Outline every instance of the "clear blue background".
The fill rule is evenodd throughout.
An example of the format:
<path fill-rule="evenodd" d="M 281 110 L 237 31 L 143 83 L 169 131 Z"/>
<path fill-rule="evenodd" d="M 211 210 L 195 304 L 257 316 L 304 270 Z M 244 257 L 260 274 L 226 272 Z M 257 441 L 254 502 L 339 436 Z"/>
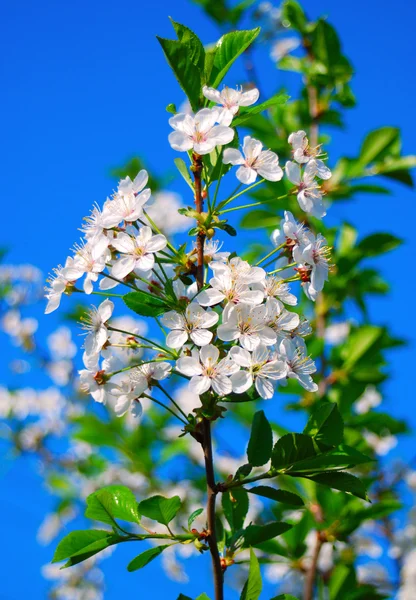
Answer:
<path fill-rule="evenodd" d="M 64 259 L 77 236 L 77 229 L 94 201 L 102 202 L 115 185 L 108 171 L 138 153 L 149 158 L 150 167 L 165 173 L 175 154 L 166 142 L 169 129 L 165 107 L 169 102 L 182 102 L 182 95 L 166 65 L 155 35 L 172 36 L 168 15 L 191 26 L 206 42 L 219 38 L 217 27 L 203 15 L 200 9 L 186 0 L 147 2 L 97 0 L 64 2 L 25 0 L 3 3 L 0 38 L 2 63 L 1 126 L 1 220 L 1 244 L 10 247 L 10 262 L 31 262 L 46 272 Z M 387 124 L 402 127 L 404 153 L 415 153 L 415 127 L 414 30 L 416 6 L 407 0 L 352 0 L 341 2 L 306 0 L 303 5 L 312 18 L 326 13 L 341 35 L 346 53 L 357 70 L 353 85 L 360 104 L 346 115 L 347 132 L 334 132 L 330 161 L 342 153 L 356 154 L 360 140 L 368 130 Z M 50 504 L 41 482 L 28 461 L 12 462 L 5 460 L 0 464 L 3 566 L 0 599 L 46 598 L 46 586 L 39 569 L 51 558 L 51 548 L 39 548 L 34 538 L 38 527 Z M 394 289 L 387 299 L 373 299 L 370 305 L 374 320 L 392 325 L 395 334 L 414 340 L 415 240 L 413 235 L 415 215 L 413 190 L 395 184 L 393 197 L 366 197 L 332 207 L 328 223 L 347 219 L 358 225 L 362 234 L 378 230 L 390 231 L 406 239 L 404 247 L 382 259 L 381 270 Z M 191 596 L 209 589 L 208 556 L 200 559 L 190 585 L 177 585 L 164 578 L 156 561 L 144 573 L 126 574 L 125 565 L 132 552 L 121 547 L 111 560 L 102 563 L 107 576 L 106 599 L 175 599 L 180 591 Z M 391 353 L 390 368 L 393 378 L 385 388 L 385 408 L 415 424 L 413 347 Z M 266 52 L 257 52 L 262 79 L 267 78 L 266 94 L 295 80 L 290 74 L 276 72 Z M 414 440 L 404 439 L 392 455 L 411 456 Z M 60 317 L 56 315 L 40 321 L 40 336 L 50 332 Z M 231 83 L 238 82 L 239 67 L 235 67 Z M 0 364 L 0 380 L 4 380 L 6 368 Z M 27 378 L 23 384 L 34 384 Z"/>

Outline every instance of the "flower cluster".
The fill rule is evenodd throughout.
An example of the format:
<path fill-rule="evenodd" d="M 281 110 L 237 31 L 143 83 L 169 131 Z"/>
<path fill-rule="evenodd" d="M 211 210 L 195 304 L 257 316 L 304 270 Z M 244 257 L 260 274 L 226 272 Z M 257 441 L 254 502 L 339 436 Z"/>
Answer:
<path fill-rule="evenodd" d="M 122 297 L 109 291 L 122 285 L 131 296 L 139 298 L 134 310 L 140 314 L 157 317 L 164 339 L 148 339 L 142 332 L 116 326 L 113 316 L 116 300 L 106 299 L 96 308 L 92 307 L 82 322 L 86 333 L 83 356 L 84 368 L 80 372 L 81 388 L 100 403 L 111 403 L 118 417 L 128 413 L 141 416 L 143 398 L 161 403 L 156 396 L 161 393 L 174 402 L 164 386 L 164 381 L 175 374 L 189 379 L 189 391 L 204 400 L 209 397 L 225 398 L 231 394 L 241 395 L 251 392 L 265 399 L 272 399 L 277 385 L 285 385 L 288 379 L 296 379 L 309 393 L 318 390 L 311 376 L 317 369 L 308 354 L 304 338 L 311 332 L 310 324 L 291 309 L 298 303 L 289 283 L 300 281 L 307 296 L 314 301 L 328 277 L 329 249 L 324 238 L 297 221 L 287 210 L 280 227 L 272 233 L 273 250 L 255 265 L 221 249 L 222 243 L 211 235 L 220 224 L 221 208 L 233 200 L 231 196 L 217 205 L 208 202 L 208 214 L 184 208 L 180 218 L 197 217 L 195 232 L 203 236 L 203 265 L 197 245 L 188 251 L 185 245 L 176 247 L 162 234 L 161 219 L 167 224 L 170 216 L 153 209 L 147 171 L 141 170 L 133 180 L 128 177 L 120 181 L 116 192 L 100 207 L 96 205 L 82 227 L 83 239 L 62 267 L 58 267 L 47 291 L 47 313 L 58 308 L 63 293 L 81 292 Z M 237 165 L 236 177 L 243 184 L 281 181 L 284 174 L 277 155 L 249 136 L 244 137 L 242 152 L 229 144 L 236 138 L 233 122 L 237 115 L 258 100 L 258 89 L 246 91 L 203 87 L 203 94 L 210 104 L 195 114 L 179 113 L 170 118 L 169 144 L 176 150 L 191 153 L 191 173 L 202 172 L 206 196 L 209 192 L 210 178 L 205 157 L 215 149 L 223 165 Z M 288 194 L 295 194 L 303 211 L 319 217 L 325 214 L 319 180 L 329 178 L 331 173 L 322 161 L 320 148 L 311 148 L 304 130 L 289 135 L 294 160 L 286 163 L 285 170 L 290 183 L 297 185 Z M 128 365 L 120 360 L 120 347 L 131 353 Z M 175 404 L 182 414 L 173 413 L 187 425 L 188 416 Z M 204 283 L 195 274 L 202 266 Z M 272 262 L 276 262 L 274 270 L 266 270 Z M 142 302 L 148 307 L 143 313 Z"/>

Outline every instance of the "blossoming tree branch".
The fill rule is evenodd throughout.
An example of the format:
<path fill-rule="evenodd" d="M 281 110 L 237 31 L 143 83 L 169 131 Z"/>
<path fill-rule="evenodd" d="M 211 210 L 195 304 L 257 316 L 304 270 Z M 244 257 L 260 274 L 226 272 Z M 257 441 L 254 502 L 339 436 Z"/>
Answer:
<path fill-rule="evenodd" d="M 296 309 L 299 293 L 316 302 L 332 272 L 331 250 L 322 234 L 313 230 L 313 223 L 325 217 L 324 189 L 331 176 L 324 147 L 318 143 L 315 128 L 294 130 L 285 141 L 292 158 L 282 165 L 277 154 L 266 147 L 263 140 L 244 134 L 244 122 L 278 105 L 284 111 L 285 95 L 262 99 L 257 88 L 244 89 L 227 87 L 228 69 L 252 44 L 261 30 L 237 31 L 223 35 L 215 45 L 206 50 L 195 33 L 184 25 L 171 21 L 178 40 L 158 39 L 169 64 L 189 102 L 190 110 L 182 113 L 169 104 L 171 132 L 167 141 L 176 153 L 175 164 L 189 188 L 189 206 L 179 211 L 189 219 L 189 233 L 178 245 L 162 233 L 156 214 L 151 217 L 152 194 L 145 169 L 120 181 L 116 192 L 100 206 L 95 206 L 82 228 L 83 238 L 62 266 L 57 267 L 47 289 L 47 314 L 60 306 L 62 295 L 83 294 L 102 297 L 84 319 L 83 369 L 78 376 L 94 401 L 109 405 L 119 418 L 128 412 L 140 419 L 143 399 L 154 403 L 178 420 L 182 436 L 192 436 L 199 444 L 204 458 L 207 490 L 205 507 L 190 514 L 186 524 L 176 517 L 183 499 L 165 493 L 139 499 L 125 486 L 109 486 L 88 496 L 86 516 L 108 527 L 71 532 L 59 543 L 53 560 L 72 566 L 115 544 L 158 539 L 165 541 L 138 554 L 128 565 L 129 572 L 141 569 L 172 545 L 196 545 L 200 552 L 211 556 L 215 600 L 224 599 L 224 579 L 243 551 L 249 550 L 249 571 L 240 598 L 255 599 L 262 587 L 256 548 L 290 530 L 293 525 L 280 521 L 244 524 L 237 513 L 253 494 L 300 507 L 304 502 L 296 493 L 278 488 L 276 481 L 280 475 L 307 480 L 366 499 L 365 483 L 345 470 L 371 460 L 356 448 L 343 443 L 342 419 L 334 403 L 319 402 L 303 432 L 283 434 L 273 446 L 272 428 L 263 409 L 254 414 L 247 449 L 247 462 L 225 481 L 217 479 L 212 442 L 217 421 L 226 417 L 238 403 L 275 402 L 281 389 L 290 379 L 312 394 L 319 392 L 313 376 L 317 369 L 306 344 L 312 326 Z M 249 202 L 245 196 L 265 185 L 276 214 L 281 213 L 280 227 L 272 233 L 268 251 L 254 263 L 244 260 L 217 238 L 239 234 L 228 222 L 230 212 L 241 211 L 247 214 L 263 201 Z M 115 326 L 114 317 L 121 302 L 133 312 L 154 321 L 150 337 Z M 199 404 L 187 414 L 170 390 L 179 377 L 187 381 L 190 390 L 199 397 Z M 304 216 L 299 220 L 280 208 L 282 201 L 295 196 Z M 116 347 L 128 348 L 139 357 L 126 367 L 120 363 Z M 155 532 L 148 520 L 164 525 L 165 533 Z M 274 194 L 273 185 L 285 186 L 286 194 Z M 205 522 L 201 528 L 192 526 L 197 516 Z M 220 497 L 223 509 L 220 516 L 216 506 Z M 228 191 L 233 180 L 235 191 Z"/>

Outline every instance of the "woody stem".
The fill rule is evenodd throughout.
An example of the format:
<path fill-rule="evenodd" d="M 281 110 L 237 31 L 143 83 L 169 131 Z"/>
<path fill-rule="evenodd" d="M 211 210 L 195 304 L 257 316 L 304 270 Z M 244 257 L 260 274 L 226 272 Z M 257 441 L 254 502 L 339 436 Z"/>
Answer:
<path fill-rule="evenodd" d="M 211 431 L 211 423 L 209 419 L 203 417 L 202 424 L 202 429 L 201 444 L 204 455 L 207 490 L 207 522 L 209 535 L 207 539 L 210 551 L 213 569 L 215 596 L 215 600 L 224 600 L 223 583 L 223 571 L 222 571 L 216 535 L 216 513 L 215 508 L 217 492 L 214 470 Z M 203 213 L 203 204 L 201 174 L 203 167 L 202 157 L 193 152 L 191 169 L 194 176 L 195 202 L 197 213 Z M 196 247 L 197 253 L 197 266 L 196 277 L 198 289 L 202 288 L 204 284 L 204 252 L 205 232 L 199 227 L 197 235 Z"/>

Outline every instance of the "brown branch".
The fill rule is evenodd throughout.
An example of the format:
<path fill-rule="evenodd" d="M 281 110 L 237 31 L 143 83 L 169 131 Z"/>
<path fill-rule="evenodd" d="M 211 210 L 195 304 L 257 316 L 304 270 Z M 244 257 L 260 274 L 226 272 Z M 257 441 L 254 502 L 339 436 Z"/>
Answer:
<path fill-rule="evenodd" d="M 316 531 L 316 543 L 313 551 L 311 564 L 306 573 L 304 588 L 303 600 L 313 600 L 315 580 L 316 576 L 319 557 L 324 541 L 324 539 L 319 531 Z"/>
<path fill-rule="evenodd" d="M 223 583 L 224 578 L 218 547 L 216 532 L 216 514 L 215 507 L 218 490 L 215 481 L 212 446 L 211 431 L 211 423 L 209 419 L 203 417 L 202 424 L 202 434 L 200 442 L 203 450 L 205 465 L 207 488 L 207 523 L 209 535 L 207 539 L 210 551 L 213 568 L 215 596 L 215 600 L 224 600 Z M 202 157 L 194 152 L 192 157 L 193 163 L 191 169 L 194 175 L 195 191 L 195 200 L 196 210 L 199 214 L 203 212 L 203 203 L 201 175 L 203 166 Z M 197 263 L 196 278 L 199 290 L 203 287 L 204 281 L 204 252 L 205 234 L 203 230 L 199 229 L 197 236 L 196 248 L 197 252 Z"/>
<path fill-rule="evenodd" d="M 207 419 L 203 419 L 203 441 L 202 445 L 204 453 L 208 498 L 207 503 L 207 522 L 209 534 L 208 543 L 210 550 L 213 568 L 214 576 L 215 600 L 224 600 L 223 583 L 224 578 L 218 547 L 216 532 L 216 515 L 215 508 L 217 492 L 213 463 L 211 432 L 211 422 Z"/>
<path fill-rule="evenodd" d="M 201 175 L 203 166 L 202 157 L 194 152 L 192 157 L 193 163 L 191 169 L 194 175 L 195 189 L 195 200 L 196 210 L 199 214 L 203 212 L 203 205 L 202 188 Z M 197 271 L 196 278 L 199 290 L 201 289 L 204 283 L 204 251 L 205 233 L 201 230 L 199 230 L 197 236 L 196 244 L 197 256 Z"/>

